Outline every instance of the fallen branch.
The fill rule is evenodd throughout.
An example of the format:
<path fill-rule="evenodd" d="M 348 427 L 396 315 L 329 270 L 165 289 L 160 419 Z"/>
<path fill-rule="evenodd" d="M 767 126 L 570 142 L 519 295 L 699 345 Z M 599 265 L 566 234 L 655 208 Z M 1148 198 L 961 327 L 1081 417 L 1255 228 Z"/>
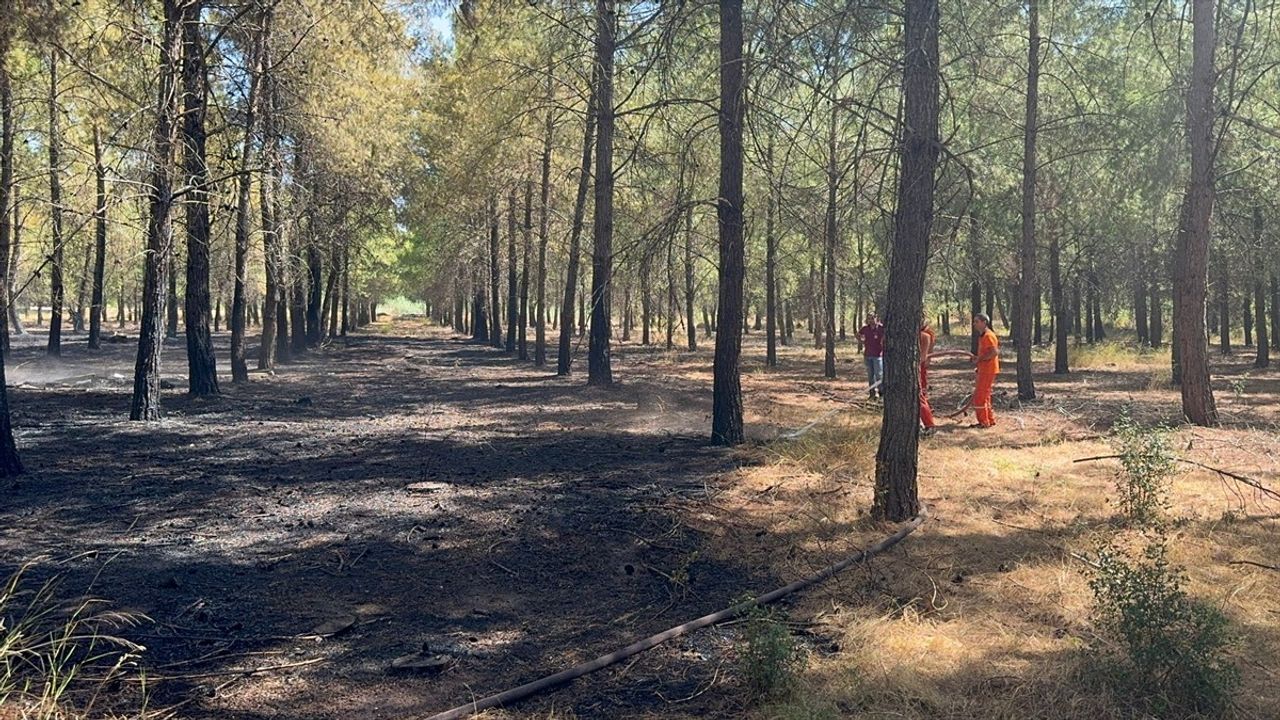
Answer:
<path fill-rule="evenodd" d="M 1195 461 L 1177 457 L 1176 461 L 1211 471 L 1251 487 L 1273 498 L 1280 500 L 1280 493 L 1268 487 L 1255 479 Z M 1072 461 L 1078 463 L 1109 459 L 1119 459 L 1124 456 L 1117 454 L 1081 458 Z"/>
<path fill-rule="evenodd" d="M 234 676 L 245 677 L 262 673 L 303 667 L 321 662 L 326 658 L 314 658 L 302 661 L 276 665 L 253 668 L 234 669 L 201 673 L 161 676 L 149 676 L 144 679 L 150 682 L 157 682 L 175 680 L 187 680 L 204 679 L 218 677 Z"/>
<path fill-rule="evenodd" d="M 483 698 L 432 716 L 427 720 L 458 720 L 491 708 L 505 706 L 588 674 L 610 666 L 687 633 L 731 619 L 754 607 L 770 604 L 786 596 L 825 580 L 894 546 L 919 527 L 927 517 L 927 510 L 922 506 L 918 515 L 892 534 L 874 545 L 842 561 L 833 564 L 814 574 L 754 599 L 744 601 L 725 609 L 682 624 L 639 641 L 619 650 L 560 672 L 500 693 Z"/>
<path fill-rule="evenodd" d="M 1270 565 L 1247 560 L 1228 561 L 1228 565 L 1246 565 L 1274 571 L 1280 571 L 1280 566 Z"/>

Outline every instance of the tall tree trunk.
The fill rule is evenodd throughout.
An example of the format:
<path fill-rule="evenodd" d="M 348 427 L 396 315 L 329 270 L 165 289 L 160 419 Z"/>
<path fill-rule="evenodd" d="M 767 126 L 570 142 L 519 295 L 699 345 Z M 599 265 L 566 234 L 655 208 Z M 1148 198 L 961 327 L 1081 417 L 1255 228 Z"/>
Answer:
<path fill-rule="evenodd" d="M 472 280 L 471 284 L 473 292 L 472 315 L 471 328 L 473 341 L 485 343 L 491 342 L 489 336 L 491 329 L 487 316 L 488 310 L 488 301 L 486 297 L 484 277 L 487 273 L 483 259 L 477 258 L 473 267 Z"/>
<path fill-rule="evenodd" d="M 58 68 L 59 50 L 55 49 L 49 53 L 50 86 L 48 100 L 49 135 L 47 139 L 50 191 L 50 222 L 52 237 L 52 250 L 50 256 L 50 317 L 47 347 L 47 355 L 60 357 L 61 349 L 60 345 L 64 299 L 64 256 L 63 213 L 61 183 L 61 133 L 58 103 Z"/>
<path fill-rule="evenodd" d="M 264 10 L 261 14 L 250 54 L 246 61 L 249 78 L 249 87 L 246 101 L 244 135 L 241 146 L 235 219 L 234 277 L 232 307 L 230 320 L 232 383 L 248 382 L 248 372 L 246 358 L 246 323 L 247 303 L 246 294 L 247 268 L 250 239 L 250 199 L 252 178 L 250 172 L 254 148 L 260 90 L 264 68 L 263 53 L 270 25 L 270 10 Z M 260 349 L 260 358 L 266 354 L 266 342 Z"/>
<path fill-rule="evenodd" d="M 596 62 L 599 69 L 597 106 L 598 110 L 598 125 L 596 159 L 591 301 L 591 324 L 588 363 L 588 385 L 611 386 L 613 382 L 610 353 L 611 325 L 611 295 L 614 185 L 613 150 L 615 117 L 613 72 L 614 68 L 616 9 L 614 0 L 596 0 L 596 16 L 597 32 L 595 44 Z"/>
<path fill-rule="evenodd" d="M 209 289 L 211 229 L 207 183 L 206 144 L 207 133 L 205 128 L 207 81 L 205 62 L 205 44 L 201 36 L 201 25 L 204 0 L 188 0 L 183 27 L 183 118 L 182 135 L 184 147 L 183 156 L 189 192 L 185 199 L 187 252 L 186 265 L 185 314 L 189 393 L 196 396 L 218 395 L 216 363 L 210 329 L 210 293 Z"/>
<path fill-rule="evenodd" d="M 684 267 L 685 315 L 687 334 L 687 349 L 692 352 L 697 350 L 697 338 L 696 323 L 694 311 L 695 298 L 694 265 L 692 223 L 692 205 L 688 204 L 685 209 L 684 250 Z"/>
<path fill-rule="evenodd" d="M 828 133 L 827 184 L 827 200 L 824 227 L 824 253 L 823 258 L 824 292 L 824 377 L 831 379 L 836 378 L 835 348 L 836 336 L 836 305 L 837 299 L 835 289 L 836 270 L 835 263 L 838 231 L 836 206 L 839 176 L 838 172 L 836 148 L 838 105 L 832 101 L 830 111 L 830 125 Z"/>
<path fill-rule="evenodd" d="M 12 295 L 13 277 L 17 269 L 12 267 L 11 256 L 16 254 L 16 242 L 12 239 L 17 227 L 17 205 L 13 182 L 15 129 L 14 124 L 14 108 L 11 79 L 8 70 L 8 59 L 13 27 L 0 27 L 0 352 L 7 353 L 10 348 L 10 332 L 21 332 L 19 325 L 10 318 L 17 319 Z M 5 437 L 11 438 L 11 434 L 0 438 L 0 476 L 4 476 L 5 466 Z M 8 427 L 8 416 L 6 412 L 0 420 L 0 426 Z M 5 406 L 1 411 L 7 408 L 7 398 L 0 398 Z M 10 216 L 11 204 L 14 212 Z"/>
<path fill-rule="evenodd" d="M 1218 264 L 1218 270 L 1216 282 L 1216 303 L 1218 307 L 1218 325 L 1220 351 L 1223 356 L 1232 354 L 1230 331 L 1229 284 L 1227 263 L 1223 258 Z"/>
<path fill-rule="evenodd" d="M 1163 309 L 1158 278 L 1152 278 L 1149 290 L 1149 304 L 1150 320 L 1149 324 L 1150 342 L 1151 347 L 1158 348 L 1163 345 Z"/>
<path fill-rule="evenodd" d="M 1273 272 L 1270 276 L 1269 288 L 1270 292 L 1270 346 L 1272 350 L 1280 350 L 1280 279 Z"/>
<path fill-rule="evenodd" d="M 667 245 L 666 260 L 667 300 L 666 308 L 665 347 L 670 352 L 674 347 L 674 335 L 677 313 L 677 293 L 675 281 L 675 272 L 674 249 L 676 232 L 673 231 Z"/>
<path fill-rule="evenodd" d="M 523 360 L 529 360 L 527 337 L 527 332 L 529 325 L 529 281 L 532 239 L 532 201 L 533 185 L 531 177 L 526 177 L 524 199 L 524 221 L 522 227 L 522 253 L 520 283 L 520 289 L 517 345 L 518 359 Z"/>
<path fill-rule="evenodd" d="M 1242 302 L 1242 313 L 1244 336 L 1244 346 L 1248 347 L 1253 345 L 1253 315 L 1251 309 L 1251 300 L 1248 287 L 1246 286 L 1245 293 Z"/>
<path fill-rule="evenodd" d="M 777 367 L 778 300 L 776 271 L 777 259 L 777 239 L 775 235 L 775 217 L 776 207 L 774 182 L 772 177 L 774 144 L 773 136 L 770 135 L 766 152 L 766 162 L 765 166 L 767 187 L 766 204 L 766 226 L 765 230 L 766 254 L 766 363 L 767 367 Z"/>
<path fill-rule="evenodd" d="M 718 445 L 738 445 L 745 441 L 743 418 L 743 402 L 740 383 L 740 361 L 743 319 L 744 245 L 743 132 L 744 109 L 743 0 L 723 0 L 719 4 L 720 28 L 720 176 L 717 202 L 720 252 L 718 322 L 713 370 L 713 407 L 711 441 Z"/>
<path fill-rule="evenodd" d="M 1101 285 L 1098 280 L 1096 272 L 1091 271 L 1090 278 L 1090 285 L 1093 297 L 1093 312 L 1092 321 L 1094 329 L 1094 337 L 1096 342 L 1103 342 L 1106 338 L 1106 334 L 1102 312 L 1102 298 Z"/>
<path fill-rule="evenodd" d="M 1253 259 L 1254 288 L 1253 286 L 1256 335 L 1255 367 L 1266 368 L 1270 363 L 1270 350 L 1267 331 L 1267 300 L 1264 282 L 1265 273 L 1263 267 L 1263 219 L 1261 206 L 1255 205 L 1253 211 L 1254 246 Z"/>
<path fill-rule="evenodd" d="M 0 123 L 4 124 L 0 131 L 0 293 L 5 295 L 3 305 L 0 309 L 0 323 L 4 323 L 5 315 L 12 310 L 7 290 L 10 284 L 9 250 L 10 240 L 9 212 L 14 163 L 14 146 L 13 105 L 8 65 L 12 34 L 12 27 L 0 27 Z M 5 355 L 8 350 L 9 327 L 0 327 L 0 417 L 0 478 L 11 478 L 23 473 L 23 466 L 19 457 L 13 435 L 5 374 Z"/>
<path fill-rule="evenodd" d="M 307 281 L 308 273 L 306 265 L 301 261 L 302 239 L 300 232 L 294 232 L 287 255 L 290 266 L 289 272 L 290 320 L 290 348 L 293 358 L 305 354 L 306 348 Z M 377 319 L 371 317 L 371 322 Z"/>
<path fill-rule="evenodd" d="M 575 290 L 579 281 L 580 243 L 584 221 L 586 200 L 590 184 L 598 101 L 597 94 L 599 83 L 599 68 L 594 68 L 584 126 L 583 141 L 577 188 L 571 225 L 564 290 L 562 304 L 557 363 L 557 375 L 567 375 L 571 373 Z"/>
<path fill-rule="evenodd" d="M 934 211 L 935 178 L 938 155 L 939 71 L 938 54 L 939 12 L 937 0 L 906 0 L 903 135 L 893 251 L 890 263 L 889 286 L 894 288 L 887 301 L 885 350 L 884 411 L 877 457 L 873 517 L 896 521 L 904 520 L 920 512 L 917 487 L 919 413 L 918 340 L 930 235 Z"/>
<path fill-rule="evenodd" d="M 1188 137 L 1191 153 L 1191 167 L 1185 228 L 1178 235 L 1178 246 L 1175 258 L 1175 338 L 1179 348 L 1183 413 L 1194 424 L 1204 426 L 1217 425 L 1218 416 L 1210 382 L 1204 322 L 1208 247 L 1210 238 L 1210 224 L 1214 201 L 1213 139 L 1214 55 L 1216 40 L 1214 0 L 1192 0 L 1193 35 L 1191 80 L 1187 97 L 1188 119 Z"/>
<path fill-rule="evenodd" d="M 306 347 L 317 347 L 323 338 L 323 315 L 324 277 L 323 261 L 318 240 L 313 229 L 306 248 L 306 261 L 308 286 L 306 290 Z"/>
<path fill-rule="evenodd" d="M 518 277 L 519 263 L 517 253 L 517 191 L 514 185 L 509 189 L 507 208 L 508 241 L 507 250 L 508 285 L 506 310 L 507 314 L 507 327 L 505 343 L 505 350 L 509 353 L 516 352 L 519 317 L 519 290 Z"/>
<path fill-rule="evenodd" d="M 984 269 L 982 262 L 983 255 L 979 243 L 980 236 L 979 229 L 979 222 L 976 213 L 970 212 L 969 217 L 970 234 L 969 243 L 969 253 L 974 264 L 973 277 L 970 288 L 970 313 L 971 319 L 983 312 L 982 280 Z M 977 354 L 979 335 L 975 332 L 971 332 L 970 343 L 970 353 Z"/>
<path fill-rule="evenodd" d="M 651 272 L 652 253 L 646 248 L 640 260 L 639 278 L 640 282 L 641 328 L 641 345 L 648 347 L 651 343 L 652 301 Z"/>
<path fill-rule="evenodd" d="M 177 295 L 177 254 L 175 245 L 169 259 L 167 274 L 168 289 L 166 307 L 166 326 L 165 333 L 167 338 L 177 338 L 178 334 L 179 318 Z"/>
<path fill-rule="evenodd" d="M 795 316 L 791 310 L 791 299 L 786 299 L 782 301 L 782 345 L 791 345 L 792 338 L 795 338 L 796 326 Z M 778 295 L 782 295 L 781 290 Z"/>
<path fill-rule="evenodd" d="M 83 260 L 81 266 L 77 287 L 75 308 L 71 316 L 74 332 L 83 332 L 86 328 L 85 318 L 92 265 L 94 243 L 85 243 Z"/>
<path fill-rule="evenodd" d="M 99 349 L 101 344 L 101 332 L 104 315 L 104 285 L 107 230 L 107 212 L 106 169 L 103 158 L 99 128 L 95 125 L 93 129 L 94 160 L 96 197 L 95 208 L 95 235 L 90 308 L 88 345 L 89 349 Z M 0 244 L 0 256 L 7 255 L 7 237 L 5 242 Z"/>
<path fill-rule="evenodd" d="M 350 329 L 352 329 L 350 313 L 351 293 L 350 260 L 350 247 L 344 243 L 342 250 L 342 287 L 341 328 L 340 336 L 345 337 Z"/>
<path fill-rule="evenodd" d="M 275 214 L 275 198 L 280 175 L 280 141 L 277 129 L 275 81 L 268 69 L 274 66 L 274 55 L 271 50 L 270 36 L 273 14 L 269 9 L 264 12 L 264 25 L 259 66 L 267 72 L 260 73 L 260 91 L 262 95 L 259 107 L 262 127 L 262 172 L 259 185 L 265 272 L 265 292 L 262 313 L 262 335 L 259 349 L 258 370 L 270 370 L 276 365 L 279 307 L 282 303 L 283 289 L 278 219 Z"/>
<path fill-rule="evenodd" d="M 546 327 L 548 314 L 546 304 L 546 260 L 549 237 L 550 189 L 551 180 L 550 176 L 554 135 L 554 106 L 553 64 L 549 60 L 546 81 L 546 94 L 547 112 L 545 120 L 541 161 L 540 196 L 540 209 L 536 300 L 535 313 L 535 343 L 534 358 L 535 366 L 541 367 L 546 364 Z"/>
<path fill-rule="evenodd" d="M 150 217 L 148 225 L 143 288 L 143 303 L 130 416 L 133 421 L 159 421 L 161 414 L 161 357 L 164 341 L 162 324 L 166 308 L 165 275 L 173 250 L 173 182 L 180 98 L 178 76 L 182 45 L 183 10 L 179 0 L 163 0 L 164 26 L 160 55 L 157 113 L 153 139 L 153 164 L 150 188 Z"/>
<path fill-rule="evenodd" d="M 1070 324 L 1061 274 L 1061 249 L 1058 233 L 1054 232 L 1050 242 L 1050 276 L 1051 304 L 1054 321 L 1055 359 L 1054 373 L 1060 375 L 1068 373 L 1068 336 Z"/>
<path fill-rule="evenodd" d="M 1144 266 L 1145 260 L 1142 250 L 1137 250 L 1134 255 L 1133 268 L 1134 278 L 1133 291 L 1133 310 L 1137 340 L 1140 347 L 1149 345 L 1150 339 L 1147 304 L 1147 273 Z"/>
<path fill-rule="evenodd" d="M 500 208 L 497 190 L 491 192 L 487 207 L 486 218 L 488 229 L 488 281 L 489 285 L 490 345 L 496 348 L 504 348 L 503 333 L 501 317 L 502 313 L 500 258 Z"/>
<path fill-rule="evenodd" d="M 1028 401 L 1036 399 L 1032 362 L 1033 345 L 1034 339 L 1032 333 L 1033 303 L 1039 303 L 1036 294 L 1037 281 L 1035 224 L 1036 156 L 1040 39 L 1039 30 L 1039 0 L 1028 0 L 1028 58 L 1025 106 L 1020 258 L 1017 312 L 1014 331 L 1017 350 L 1016 374 L 1019 401 Z"/>

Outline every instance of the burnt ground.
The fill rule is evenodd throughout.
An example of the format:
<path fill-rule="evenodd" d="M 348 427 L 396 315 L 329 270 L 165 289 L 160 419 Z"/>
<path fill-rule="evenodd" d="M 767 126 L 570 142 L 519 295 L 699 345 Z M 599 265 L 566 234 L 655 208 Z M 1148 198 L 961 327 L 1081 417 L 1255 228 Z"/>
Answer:
<path fill-rule="evenodd" d="M 109 345 L 93 356 L 73 337 L 61 362 L 52 364 L 31 341 L 15 349 L 9 363 L 17 441 L 30 472 L 4 497 L 0 551 L 9 566 L 39 557 L 32 577 L 62 572 L 64 590 L 81 589 L 153 621 L 124 634 L 144 645 L 153 708 L 183 702 L 182 718 L 402 718 L 428 714 L 531 679 L 720 607 L 752 588 L 772 587 L 776 578 L 699 554 L 700 536 L 677 521 L 675 507 L 695 502 L 735 461 L 704 442 L 710 398 L 703 386 L 670 378 L 628 380 L 613 391 L 585 389 L 579 376 L 569 380 L 435 330 L 399 325 L 339 342 L 239 388 L 224 382 L 222 397 L 203 401 L 185 397 L 183 347 L 174 341 L 163 365 L 177 388 L 165 394 L 166 421 L 154 426 L 127 422 L 133 344 Z M 706 637 L 666 648 L 665 677 L 620 679 L 574 701 L 574 712 L 593 718 L 642 711 L 692 694 L 712 670 L 698 656 Z M 389 674 L 392 660 L 425 649 L 450 663 L 439 676 Z M 225 671 L 307 662 L 312 663 L 237 679 Z M 550 707 L 564 701 L 553 697 L 525 707 Z M 707 712 L 725 699 L 706 699 Z"/>
<path fill-rule="evenodd" d="M 887 533 L 859 512 L 869 504 L 876 408 L 860 402 L 860 362 L 842 345 L 839 381 L 821 381 L 820 356 L 809 347 L 784 348 L 782 369 L 763 371 L 759 332 L 748 337 L 743 380 L 749 433 L 759 442 L 817 420 L 813 436 L 730 452 L 708 447 L 710 348 L 691 354 L 621 344 L 614 357 L 618 389 L 598 390 L 412 320 L 380 324 L 207 400 L 185 397 L 183 345 L 175 341 L 165 358 L 167 420 L 155 426 L 127 422 L 133 344 L 110 345 L 91 355 L 73 335 L 61 362 L 46 360 L 36 335 L 17 344 L 9 360 L 12 405 L 20 448 L 31 472 L 0 503 L 0 571 L 33 560 L 32 579 L 61 574 L 63 595 L 85 592 L 150 620 L 121 633 L 143 645 L 150 708 L 176 707 L 176 717 L 232 719 L 419 718 L 545 675 L 799 577 Z M 1176 423 L 1176 396 L 1161 379 L 1160 360 L 1101 356 L 1066 379 L 1038 375 L 1043 401 L 1015 408 L 1004 378 L 1000 432 L 982 434 L 949 419 L 922 452 L 922 495 L 934 514 L 926 528 L 884 559 L 795 598 L 793 630 L 816 660 L 818 688 L 825 664 L 853 665 L 862 647 L 849 617 L 890 618 L 899 644 L 872 657 L 866 677 L 902 665 L 906 677 L 935 677 L 945 697 L 973 698 L 963 709 L 912 699 L 927 716 L 994 717 L 985 679 L 994 660 L 1008 678 L 1010 657 L 1025 658 L 1025 678 L 1044 677 L 1088 635 L 1084 581 L 1063 546 L 1087 551 L 1086 535 L 1111 523 L 1104 496 L 1112 471 L 1102 464 L 1074 465 L 1071 459 L 1108 452 L 1104 433 L 1124 404 L 1146 420 Z M 738 625 L 703 630 L 494 717 L 567 718 L 743 717 L 757 712 L 736 676 Z M 1179 435 L 1201 460 L 1275 482 L 1280 373 L 1252 371 L 1244 355 L 1215 362 L 1215 383 L 1228 428 Z M 1248 533 L 1224 533 L 1215 519 L 1199 553 L 1196 582 L 1212 588 L 1244 572 L 1217 557 L 1266 557 L 1276 515 L 1230 515 L 1236 496 L 1208 474 L 1187 477 L 1186 506 L 1207 518 L 1244 516 Z M 1247 649 L 1264 663 L 1280 642 L 1267 607 L 1271 577 L 1261 571 L 1247 592 L 1258 646 Z M 941 413 L 963 400 L 970 373 L 954 366 L 935 369 L 934 407 Z M 393 660 L 427 657 L 444 668 L 409 674 L 388 671 Z M 1040 655 L 987 644 L 994 628 L 1023 649 L 1053 638 Z M 975 657 L 947 655 L 935 639 L 949 634 Z M 837 717 L 878 701 L 835 698 Z M 1261 698 L 1267 672 L 1248 668 L 1251 693 Z M 1013 604 L 1025 586 L 1048 588 L 1045 597 Z M 885 696 L 886 713 L 902 704 Z"/>

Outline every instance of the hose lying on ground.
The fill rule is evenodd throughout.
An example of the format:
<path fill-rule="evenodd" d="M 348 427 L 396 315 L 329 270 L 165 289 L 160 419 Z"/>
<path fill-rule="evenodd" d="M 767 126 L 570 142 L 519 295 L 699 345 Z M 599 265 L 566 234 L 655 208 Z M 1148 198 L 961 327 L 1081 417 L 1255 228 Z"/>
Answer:
<path fill-rule="evenodd" d="M 917 515 L 892 534 L 874 545 L 846 559 L 828 566 L 821 571 L 759 597 L 741 602 L 725 609 L 682 624 L 639 641 L 619 650 L 535 681 L 463 705 L 431 716 L 428 720 L 458 720 L 491 708 L 505 706 L 609 666 L 687 633 L 737 617 L 754 606 L 770 604 L 786 596 L 825 580 L 894 546 L 919 527 L 927 517 L 927 509 L 922 505 Z"/>

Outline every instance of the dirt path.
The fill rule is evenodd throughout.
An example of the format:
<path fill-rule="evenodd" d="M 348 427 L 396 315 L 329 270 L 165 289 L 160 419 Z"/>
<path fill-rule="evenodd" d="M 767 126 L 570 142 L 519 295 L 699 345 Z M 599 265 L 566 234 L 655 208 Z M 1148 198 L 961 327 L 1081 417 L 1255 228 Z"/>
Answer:
<path fill-rule="evenodd" d="M 183 716 L 218 718 L 401 718 L 449 707 L 476 693 L 497 691 L 723 605 L 739 593 L 772 580 L 698 554 L 701 538 L 673 518 L 670 502 L 700 495 L 733 461 L 702 441 L 709 398 L 675 377 L 628 383 L 615 391 L 594 391 L 436 331 L 424 335 L 362 336 L 288 366 L 270 382 L 261 377 L 215 401 L 192 401 L 177 391 L 166 394 L 167 421 L 155 427 L 126 422 L 127 387 L 18 387 L 12 397 L 23 455 L 33 471 L 4 502 L 0 551 L 10 564 L 44 554 L 39 573 L 54 572 L 53 559 L 80 556 L 56 568 L 70 573 L 64 587 L 83 588 L 100 571 L 92 593 L 155 620 L 137 633 L 154 678 L 317 661 L 313 664 L 241 680 L 184 708 Z M 20 383 L 119 371 L 131 347 L 119 346 L 103 360 L 70 350 L 64 363 L 52 368 L 31 349 L 14 353 Z M 631 686 L 584 699 L 577 711 L 600 718 L 621 704 L 636 712 L 660 696 Z M 445 656 L 452 667 L 437 677 L 398 677 L 386 671 L 393 659 L 423 649 Z M 154 703 L 178 702 L 233 677 L 215 675 L 158 683 Z M 681 698 L 705 679 L 691 668 L 688 678 L 668 678 L 659 690 Z M 300 639 L 330 621 L 337 637 Z M 181 356 L 167 358 L 171 370 L 183 370 Z"/>

